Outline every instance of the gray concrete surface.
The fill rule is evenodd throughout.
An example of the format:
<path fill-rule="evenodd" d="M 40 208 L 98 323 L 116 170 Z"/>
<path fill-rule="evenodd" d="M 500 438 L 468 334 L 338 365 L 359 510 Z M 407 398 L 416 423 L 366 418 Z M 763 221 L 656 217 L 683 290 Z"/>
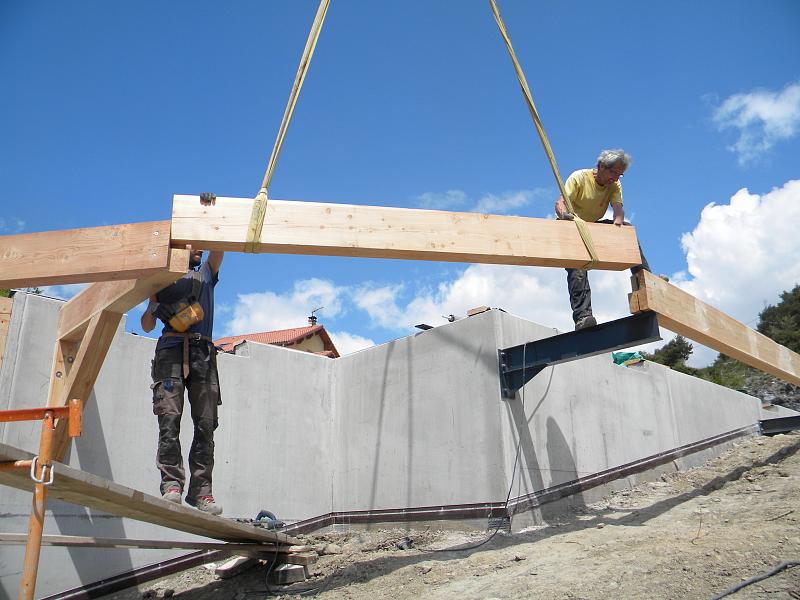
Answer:
<path fill-rule="evenodd" d="M 757 399 L 648 363 L 639 367 L 619 367 L 604 355 L 547 368 L 525 386 L 514 400 L 501 400 L 496 350 L 557 333 L 496 309 L 334 360 L 293 350 L 248 342 L 219 360 L 223 402 L 216 442 L 215 494 L 229 517 L 253 517 L 265 507 L 289 522 L 340 511 L 504 501 L 512 484 L 512 498 L 755 423 L 761 415 Z M 155 466 L 156 420 L 152 413 L 149 371 L 155 340 L 124 333 L 124 324 L 114 341 L 85 412 L 83 436 L 72 446 L 68 464 L 149 493 L 158 494 L 158 476 Z M 43 405 L 46 400 L 59 301 L 19 293 L 15 299 L 5 361 L 0 372 L 0 409 Z M 36 595 L 54 593 L 187 552 L 44 548 Z M 112 517 L 54 501 L 47 514 L 46 533 L 130 538 L 191 539 L 187 535 L 143 523 Z M 0 487 L 3 532 L 26 531 L 31 495 Z M 16 596 L 23 548 L 0 545 L 0 598 Z M 0 440 L 32 452 L 38 448 L 39 424 L 0 424 Z M 520 524 L 548 518 L 562 506 L 518 516 Z M 182 438 L 185 453 L 191 442 L 191 421 L 185 414 Z M 589 503 L 600 491 L 570 497 L 571 504 Z M 513 470 L 518 446 L 521 460 Z"/>

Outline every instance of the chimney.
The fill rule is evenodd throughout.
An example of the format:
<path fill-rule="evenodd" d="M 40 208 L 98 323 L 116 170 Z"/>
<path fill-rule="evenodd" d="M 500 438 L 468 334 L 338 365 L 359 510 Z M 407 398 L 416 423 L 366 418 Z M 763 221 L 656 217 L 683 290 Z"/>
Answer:
<path fill-rule="evenodd" d="M 317 323 L 317 316 L 312 313 L 308 318 L 308 322 L 310 326 L 315 326 Z"/>

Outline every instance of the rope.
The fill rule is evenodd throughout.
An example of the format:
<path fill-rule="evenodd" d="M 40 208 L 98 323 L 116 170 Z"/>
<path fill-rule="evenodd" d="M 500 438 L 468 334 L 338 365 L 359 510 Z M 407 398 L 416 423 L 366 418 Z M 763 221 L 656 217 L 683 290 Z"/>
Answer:
<path fill-rule="evenodd" d="M 244 251 L 251 253 L 256 252 L 260 243 L 267 203 L 267 193 L 295 106 L 313 55 L 330 2 L 330 0 L 321 0 L 303 52 L 286 108 L 277 135 L 260 189 L 255 199 L 248 230 Z"/>
<path fill-rule="evenodd" d="M 510 56 L 525 100 L 547 156 L 561 196 L 565 201 L 569 212 L 575 216 L 574 221 L 583 242 L 590 256 L 590 261 L 581 268 L 590 269 L 598 262 L 598 257 L 594 247 L 592 236 L 585 221 L 575 214 L 571 201 L 565 190 L 556 162 L 553 152 L 533 100 L 532 95 L 521 67 L 518 61 L 505 25 L 495 0 L 489 0 L 493 14 Z"/>

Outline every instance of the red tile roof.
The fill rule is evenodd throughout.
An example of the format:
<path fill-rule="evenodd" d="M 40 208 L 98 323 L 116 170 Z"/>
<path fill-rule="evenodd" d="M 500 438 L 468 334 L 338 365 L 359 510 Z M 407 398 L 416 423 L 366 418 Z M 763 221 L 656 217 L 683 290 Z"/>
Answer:
<path fill-rule="evenodd" d="M 235 346 L 246 340 L 267 344 L 290 347 L 318 334 L 322 339 L 325 351 L 318 353 L 333 358 L 338 358 L 339 354 L 323 325 L 315 325 L 274 331 L 246 334 L 226 337 L 215 340 L 214 344 L 225 352 L 232 352 Z"/>

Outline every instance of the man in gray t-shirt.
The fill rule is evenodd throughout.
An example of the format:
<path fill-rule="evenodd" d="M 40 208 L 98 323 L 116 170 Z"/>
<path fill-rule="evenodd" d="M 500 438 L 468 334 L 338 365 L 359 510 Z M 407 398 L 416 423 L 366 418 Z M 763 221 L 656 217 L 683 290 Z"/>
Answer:
<path fill-rule="evenodd" d="M 212 340 L 214 301 L 214 289 L 218 281 L 223 252 L 210 252 L 207 261 L 202 261 L 203 251 L 195 250 L 190 253 L 189 269 L 186 275 L 150 298 L 150 303 L 141 318 L 142 329 L 147 333 L 156 327 L 156 317 L 168 320 L 169 311 L 165 309 L 180 303 L 202 306 L 203 318 L 180 333 L 166 321 L 158 341 L 152 365 L 153 412 L 158 418 L 159 432 L 157 464 L 161 477 L 161 494 L 164 499 L 180 504 L 186 480 L 179 437 L 184 403 L 184 389 L 187 389 L 194 429 L 193 440 L 189 455 L 190 480 L 186 495 L 186 502 L 202 511 L 212 514 L 221 514 L 223 508 L 214 501 L 212 489 L 212 474 L 214 463 L 214 432 L 218 425 L 218 406 L 221 402 L 215 350 Z M 206 205 L 216 203 L 214 194 L 203 193 L 200 202 Z"/>

